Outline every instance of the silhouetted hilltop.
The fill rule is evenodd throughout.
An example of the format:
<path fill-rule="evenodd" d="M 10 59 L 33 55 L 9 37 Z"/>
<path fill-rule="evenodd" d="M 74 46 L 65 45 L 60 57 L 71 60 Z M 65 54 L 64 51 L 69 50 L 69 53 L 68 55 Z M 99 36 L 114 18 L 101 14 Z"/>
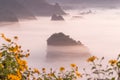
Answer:
<path fill-rule="evenodd" d="M 81 45 L 83 44 L 79 41 L 76 41 L 71 38 L 67 35 L 64 35 L 66 34 L 59 32 L 61 33 L 56 33 L 50 36 L 47 41 L 47 45 L 60 46 L 70 46 L 77 45 Z"/>
<path fill-rule="evenodd" d="M 22 4 L 34 14 L 34 15 L 39 16 L 51 16 L 53 14 L 58 14 L 62 15 L 66 13 L 63 11 L 58 3 L 53 4 L 55 5 L 50 4 L 44 0 L 17 0 L 18 2 Z"/>
<path fill-rule="evenodd" d="M 1 14 L 0 15 L 0 17 L 4 17 L 0 19 L 2 20 L 0 21 L 4 20 L 2 21 L 11 21 L 16 18 L 21 19 L 27 19 L 28 18 L 35 19 L 35 17 L 24 7 L 15 0 L 0 0 L 0 13 L 3 13 Z M 6 19 L 3 19 L 4 18 Z"/>
<path fill-rule="evenodd" d="M 18 19 L 14 13 L 8 10 L 4 10 L 6 9 L 2 10 L 4 9 L 0 10 L 0 22 L 18 22 Z"/>
<path fill-rule="evenodd" d="M 48 3 L 44 0 L 0 0 L 0 14 L 1 12 L 0 17 L 0 21 L 10 21 L 10 22 L 12 21 L 16 21 L 20 19 L 36 19 L 35 16 L 49 16 L 47 15 L 51 16 L 53 14 L 58 14 L 62 15 L 65 14 L 65 13 L 57 3 L 54 5 L 52 5 Z"/>
<path fill-rule="evenodd" d="M 64 20 L 64 19 L 61 15 L 53 14 L 51 20 L 54 21 Z"/>

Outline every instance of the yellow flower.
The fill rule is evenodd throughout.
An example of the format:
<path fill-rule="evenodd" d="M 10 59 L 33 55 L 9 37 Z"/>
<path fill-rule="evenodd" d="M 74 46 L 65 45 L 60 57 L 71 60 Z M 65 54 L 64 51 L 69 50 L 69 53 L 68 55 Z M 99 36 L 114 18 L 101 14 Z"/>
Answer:
<path fill-rule="evenodd" d="M 26 65 L 28 63 L 24 60 L 22 60 L 18 59 L 18 63 L 21 65 Z"/>
<path fill-rule="evenodd" d="M 0 53 L 0 59 L 2 57 L 2 53 Z"/>
<path fill-rule="evenodd" d="M 11 42 L 11 39 L 7 38 L 4 39 L 8 42 Z"/>
<path fill-rule="evenodd" d="M 82 76 L 77 70 L 76 72 L 76 76 L 78 77 L 82 77 Z"/>
<path fill-rule="evenodd" d="M 26 69 L 28 69 L 27 62 L 25 60 L 17 59 L 17 61 L 19 65 L 20 70 L 23 71 Z"/>
<path fill-rule="evenodd" d="M 71 64 L 71 67 L 76 67 L 76 64 Z"/>
<path fill-rule="evenodd" d="M 36 73 L 40 74 L 40 71 L 38 69 L 34 68 L 34 73 Z"/>
<path fill-rule="evenodd" d="M 11 39 L 5 37 L 5 36 L 2 32 L 1 36 L 5 41 L 10 42 L 11 42 Z"/>
<path fill-rule="evenodd" d="M 15 53 L 20 51 L 19 46 L 17 45 L 14 47 L 10 47 L 9 50 L 10 52 L 14 52 Z"/>
<path fill-rule="evenodd" d="M 21 80 L 17 75 L 9 74 L 8 76 L 8 80 Z"/>
<path fill-rule="evenodd" d="M 21 80 L 22 78 L 22 76 L 19 70 L 17 70 L 17 75 L 20 79 Z"/>
<path fill-rule="evenodd" d="M 59 71 L 60 70 L 62 72 L 66 69 L 64 67 L 60 67 Z"/>
<path fill-rule="evenodd" d="M 117 64 L 118 61 L 116 60 L 109 60 L 109 62 L 112 66 L 113 65 Z"/>
<path fill-rule="evenodd" d="M 54 73 L 49 73 L 48 76 L 50 77 L 54 76 Z"/>
<path fill-rule="evenodd" d="M 1 37 L 4 38 L 5 38 L 5 36 L 2 32 L 1 34 Z"/>
<path fill-rule="evenodd" d="M 25 57 L 29 57 L 30 54 L 29 53 L 25 55 Z"/>
<path fill-rule="evenodd" d="M 95 59 L 96 61 L 97 57 L 93 56 L 87 59 L 88 62 L 94 62 Z"/>

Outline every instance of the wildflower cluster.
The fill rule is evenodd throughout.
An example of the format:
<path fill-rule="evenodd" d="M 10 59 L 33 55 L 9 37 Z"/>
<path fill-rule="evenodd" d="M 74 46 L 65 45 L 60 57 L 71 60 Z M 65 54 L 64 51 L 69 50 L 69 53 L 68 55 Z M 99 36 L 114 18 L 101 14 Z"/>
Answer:
<path fill-rule="evenodd" d="M 71 70 L 68 71 L 64 68 L 66 67 L 60 67 L 58 72 L 57 70 L 57 72 L 52 69 L 52 68 L 48 71 L 46 71 L 46 68 L 42 68 L 41 72 L 37 69 L 35 68 L 33 71 L 32 69 L 30 73 L 32 74 L 35 73 L 33 74 L 38 76 L 36 77 L 32 76 L 35 77 L 32 79 L 37 80 L 75 80 L 82 77 L 82 75 L 83 74 L 79 73 L 78 68 L 76 65 L 77 64 L 71 64 Z"/>
<path fill-rule="evenodd" d="M 25 80 L 25 78 L 24 71 L 25 73 L 28 69 L 27 62 L 23 59 L 26 57 L 28 57 L 29 53 L 29 51 L 24 52 L 21 50 L 21 46 L 17 44 L 17 43 L 12 41 L 12 40 L 8 38 L 3 34 L 1 34 L 2 39 L 6 41 L 6 44 L 4 44 L 0 45 L 0 80 Z M 17 40 L 18 40 L 18 38 L 16 35 L 14 38 L 14 41 Z"/>
<path fill-rule="evenodd" d="M 86 71 L 85 67 L 83 70 L 84 70 L 84 74 L 83 74 L 87 79 L 88 80 L 120 80 L 120 54 L 117 59 L 112 59 L 108 61 L 108 64 L 104 64 L 103 59 L 104 61 L 104 57 L 100 58 L 100 59 L 95 56 L 91 56 L 91 57 L 87 59 L 88 60 L 86 61 L 90 63 L 91 71 L 90 72 Z"/>

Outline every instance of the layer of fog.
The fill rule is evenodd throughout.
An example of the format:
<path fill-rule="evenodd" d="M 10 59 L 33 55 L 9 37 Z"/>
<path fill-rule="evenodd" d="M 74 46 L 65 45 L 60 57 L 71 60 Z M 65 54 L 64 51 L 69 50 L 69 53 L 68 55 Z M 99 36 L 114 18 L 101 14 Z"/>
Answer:
<path fill-rule="evenodd" d="M 46 57 L 47 61 L 51 62 L 56 61 L 57 58 L 57 62 L 60 61 L 60 62 L 63 61 L 70 61 L 72 57 L 73 60 L 81 60 L 82 58 L 82 60 L 87 58 L 90 57 L 90 53 L 88 48 L 85 46 L 81 46 L 83 45 L 79 46 L 47 46 L 47 53 Z"/>
<path fill-rule="evenodd" d="M 71 63 L 76 63 L 81 65 L 82 63 L 83 67 L 84 67 L 86 60 L 83 61 L 81 58 L 76 60 L 72 60 L 70 59 L 67 63 L 67 60 L 63 62 L 63 61 L 57 61 L 57 59 L 56 59 L 50 63 L 48 62 L 46 62 L 47 48 L 46 40 L 54 33 L 58 32 L 62 32 L 69 35 L 74 39 L 76 40 L 80 40 L 83 44 L 89 48 L 91 55 L 95 55 L 99 57 L 105 56 L 107 58 L 113 58 L 117 56 L 119 54 L 120 50 L 120 41 L 119 37 L 120 33 L 120 22 L 119 24 L 120 18 L 120 13 L 119 9 L 115 10 L 98 10 L 92 9 L 94 10 L 91 10 L 96 12 L 94 14 L 80 15 L 81 10 L 73 11 L 68 11 L 70 14 L 66 16 L 64 16 L 65 20 L 66 21 L 58 22 L 60 21 L 54 22 L 56 21 L 50 21 L 50 17 L 37 17 L 37 20 L 27 21 L 20 21 L 19 23 L 15 24 L 10 24 L 5 26 L 1 25 L 0 30 L 1 33 L 5 33 L 8 37 L 11 37 L 15 35 L 19 36 L 19 39 L 18 44 L 19 42 L 22 46 L 24 50 L 29 49 L 30 49 L 31 53 L 31 55 L 29 59 L 28 57 L 29 65 L 33 67 L 39 67 L 37 68 L 44 67 L 52 67 L 64 65 L 68 65 Z M 80 17 L 74 17 L 72 16 L 82 16 Z"/>

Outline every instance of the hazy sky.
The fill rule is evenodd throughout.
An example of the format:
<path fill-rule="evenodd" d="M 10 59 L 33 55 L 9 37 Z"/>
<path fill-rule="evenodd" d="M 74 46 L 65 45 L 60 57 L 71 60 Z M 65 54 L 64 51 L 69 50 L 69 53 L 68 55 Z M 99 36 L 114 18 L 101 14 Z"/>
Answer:
<path fill-rule="evenodd" d="M 65 7 L 67 6 L 68 7 L 72 7 L 77 8 L 82 7 L 91 7 L 98 8 L 96 7 L 109 8 L 114 8 L 119 7 L 120 3 L 120 0 L 46 0 L 51 3 L 58 2 L 59 3 Z M 79 6 L 80 7 L 78 7 L 78 6 Z"/>

